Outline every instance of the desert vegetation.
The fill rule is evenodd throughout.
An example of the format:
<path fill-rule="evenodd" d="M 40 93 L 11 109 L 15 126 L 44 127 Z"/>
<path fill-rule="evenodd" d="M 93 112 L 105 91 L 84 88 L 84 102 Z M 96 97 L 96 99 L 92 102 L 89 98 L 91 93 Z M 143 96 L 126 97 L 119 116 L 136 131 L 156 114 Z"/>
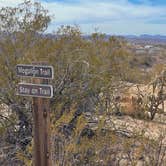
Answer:
<path fill-rule="evenodd" d="M 54 95 L 51 101 L 51 156 L 53 165 L 64 166 L 76 165 L 83 166 L 111 166 L 115 165 L 126 166 L 130 165 L 135 166 L 163 166 L 166 162 L 166 125 L 165 120 L 166 110 L 166 67 L 164 63 L 154 63 L 153 58 L 145 55 L 137 56 L 131 49 L 127 41 L 123 38 L 112 36 L 107 39 L 105 34 L 95 32 L 87 38 L 81 32 L 79 26 L 61 26 L 57 31 L 52 34 L 46 34 L 45 32 L 51 20 L 48 11 L 44 9 L 40 3 L 33 3 L 29 1 L 25 1 L 17 7 L 7 7 L 0 9 L 0 165 L 14 166 L 23 165 L 27 166 L 32 165 L 33 151 L 33 145 L 32 126 L 33 122 L 32 113 L 32 99 L 28 97 L 21 97 L 16 95 L 17 85 L 21 79 L 16 76 L 15 69 L 16 64 L 30 64 L 34 62 L 46 62 L 54 67 L 54 79 L 52 82 L 54 89 Z M 165 56 L 165 49 L 161 57 Z"/>

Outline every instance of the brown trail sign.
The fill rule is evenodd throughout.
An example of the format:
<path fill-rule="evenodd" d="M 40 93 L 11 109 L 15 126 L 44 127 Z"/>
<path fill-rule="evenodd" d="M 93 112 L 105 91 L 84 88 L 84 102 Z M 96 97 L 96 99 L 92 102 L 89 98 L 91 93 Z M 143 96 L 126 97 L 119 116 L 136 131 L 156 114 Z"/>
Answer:
<path fill-rule="evenodd" d="M 18 85 L 18 95 L 27 96 L 37 97 L 48 98 L 52 98 L 53 96 L 53 89 L 52 85 L 35 84 L 34 84 L 20 83 Z"/>
<path fill-rule="evenodd" d="M 49 98 L 53 97 L 53 87 L 50 85 L 48 85 L 48 79 L 53 79 L 53 68 L 52 66 L 30 65 L 17 65 L 16 68 L 16 72 L 18 76 L 25 77 L 32 77 L 33 81 L 33 85 L 32 83 L 19 83 L 17 93 L 22 96 L 32 96 L 33 98 L 33 131 L 34 143 L 33 160 L 34 166 L 51 166 L 50 141 L 50 102 Z"/>
<path fill-rule="evenodd" d="M 49 79 L 53 79 L 54 75 L 53 67 L 52 66 L 48 66 L 34 65 L 26 65 L 20 64 L 16 66 L 16 72 L 17 76 L 24 77 L 31 77 L 38 78 Z"/>

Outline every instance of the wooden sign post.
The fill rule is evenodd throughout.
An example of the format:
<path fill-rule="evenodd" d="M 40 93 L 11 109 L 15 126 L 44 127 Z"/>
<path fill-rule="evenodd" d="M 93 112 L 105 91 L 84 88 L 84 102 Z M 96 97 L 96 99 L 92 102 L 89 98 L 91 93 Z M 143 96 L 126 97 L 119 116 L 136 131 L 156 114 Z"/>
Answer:
<path fill-rule="evenodd" d="M 49 97 L 50 99 L 53 95 L 53 89 L 51 85 L 48 85 L 48 79 L 53 79 L 53 67 L 51 66 L 47 66 L 27 65 L 17 65 L 16 68 L 17 75 L 23 77 L 31 77 L 33 81 L 33 84 L 22 83 L 18 84 L 18 95 L 25 96 L 32 96 L 33 98 L 33 126 L 34 148 L 33 157 L 34 166 L 51 166 L 50 141 L 50 102 Z"/>
<path fill-rule="evenodd" d="M 33 100 L 33 107 L 34 129 L 34 133 L 33 131 L 34 137 L 34 165 L 37 166 L 49 166 L 51 165 L 50 156 L 50 117 L 50 104 L 49 99 L 40 98 L 38 97 L 34 97 Z"/>

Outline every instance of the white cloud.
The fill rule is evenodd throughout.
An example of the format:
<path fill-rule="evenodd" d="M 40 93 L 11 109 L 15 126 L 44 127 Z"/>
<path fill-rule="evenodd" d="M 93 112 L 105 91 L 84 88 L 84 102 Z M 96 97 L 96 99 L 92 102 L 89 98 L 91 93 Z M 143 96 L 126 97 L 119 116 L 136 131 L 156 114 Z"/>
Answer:
<path fill-rule="evenodd" d="M 151 6 L 148 2 L 150 0 L 142 0 L 143 3 L 139 4 L 133 4 L 126 0 L 81 0 L 76 3 L 65 3 L 61 1 L 47 2 L 43 0 L 40 0 L 44 6 L 46 8 L 49 10 L 51 15 L 54 15 L 52 24 L 49 28 L 49 31 L 56 29 L 60 24 L 78 24 L 81 26 L 82 30 L 90 33 L 93 29 L 92 27 L 99 27 L 103 32 L 107 33 L 111 33 L 111 31 L 119 33 L 137 33 L 137 34 L 146 32 L 153 33 L 166 33 L 165 23 L 161 25 L 165 28 L 161 28 L 159 24 L 152 24 L 148 23 L 152 20 L 157 20 L 162 17 L 162 18 L 166 16 L 166 6 Z M 24 1 L 20 0 L 0 0 L 0 6 L 4 5 L 14 5 Z"/>
<path fill-rule="evenodd" d="M 11 6 L 16 6 L 18 4 L 23 2 L 23 0 L 0 0 L 0 7 Z"/>
<path fill-rule="evenodd" d="M 166 24 L 162 25 L 156 24 L 157 25 L 148 23 L 152 19 L 156 20 L 161 17 L 165 16 L 166 10 L 166 6 L 152 6 L 147 4 L 147 3 L 139 5 L 129 3 L 127 0 L 117 0 L 101 1 L 97 0 L 91 1 L 85 0 L 75 4 L 52 2 L 49 3 L 43 2 L 43 4 L 51 13 L 55 15 L 55 19 L 53 20 L 53 24 L 49 29 L 54 29 L 60 24 L 75 24 L 73 23 L 79 24 L 84 32 L 92 32 L 94 29 L 94 27 L 98 27 L 102 32 L 109 33 L 114 33 L 119 34 L 117 33 L 123 34 L 121 33 L 134 34 L 149 33 L 154 34 L 158 33 L 162 34 L 166 34 Z"/>
<path fill-rule="evenodd" d="M 141 21 L 123 21 L 119 20 L 121 21 L 113 21 L 110 23 L 106 22 L 102 24 L 98 23 L 94 24 L 80 24 L 81 28 L 84 33 L 89 34 L 93 32 L 95 28 L 98 28 L 98 31 L 103 33 L 103 32 L 107 34 L 126 35 L 129 35 L 134 34 L 138 35 L 143 34 L 149 34 L 153 35 L 157 34 L 166 35 L 166 24 L 161 25 L 159 24 L 148 24 L 144 23 Z"/>
<path fill-rule="evenodd" d="M 164 7 L 157 7 L 141 5 L 134 5 L 127 2 L 129 1 L 124 0 L 108 1 L 104 2 L 100 1 L 93 2 L 84 0 L 84 1 L 77 4 L 68 4 L 64 3 L 52 2 L 48 3 L 44 2 L 43 3 L 45 6 L 50 12 L 51 13 L 55 15 L 55 20 L 57 23 L 64 22 L 86 21 L 90 20 L 95 21 L 98 19 L 99 23 L 105 20 L 116 19 L 135 19 L 135 18 L 139 19 L 143 19 L 153 17 L 160 16 L 166 12 L 166 8 Z"/>

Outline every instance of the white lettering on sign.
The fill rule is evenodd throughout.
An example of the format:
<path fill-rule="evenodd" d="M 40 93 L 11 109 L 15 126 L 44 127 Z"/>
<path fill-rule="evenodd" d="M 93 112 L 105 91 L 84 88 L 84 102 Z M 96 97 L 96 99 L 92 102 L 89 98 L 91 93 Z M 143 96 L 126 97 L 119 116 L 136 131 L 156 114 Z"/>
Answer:
<path fill-rule="evenodd" d="M 44 98 L 52 98 L 53 96 L 53 87 L 51 85 L 35 84 L 31 84 L 25 83 L 27 84 L 21 83 L 19 84 L 18 85 L 18 95 L 25 96 L 41 97 Z"/>
<path fill-rule="evenodd" d="M 25 94 L 23 93 L 28 94 L 30 93 L 30 89 L 29 89 L 25 87 L 18 87 L 21 89 L 19 89 L 21 94 L 22 93 Z"/>
<path fill-rule="evenodd" d="M 18 69 L 19 73 L 20 73 L 24 74 L 28 76 L 29 75 L 35 75 L 39 74 L 39 71 L 37 70 L 32 69 L 34 68 L 30 69 L 26 69 L 22 67 L 18 67 Z"/>
<path fill-rule="evenodd" d="M 49 79 L 53 79 L 54 75 L 53 67 L 51 66 L 46 66 L 30 65 L 18 65 L 17 64 L 16 69 L 17 76 L 24 77 L 33 77 L 38 78 Z"/>
<path fill-rule="evenodd" d="M 44 76 L 51 75 L 51 70 L 46 70 L 41 68 L 40 70 L 40 74 Z"/>
<path fill-rule="evenodd" d="M 38 94 L 38 89 L 36 89 L 32 88 L 31 91 L 31 93 L 35 95 L 36 94 Z"/>
<path fill-rule="evenodd" d="M 44 89 L 40 88 L 40 94 L 45 95 L 49 95 L 50 93 L 49 89 Z"/>

